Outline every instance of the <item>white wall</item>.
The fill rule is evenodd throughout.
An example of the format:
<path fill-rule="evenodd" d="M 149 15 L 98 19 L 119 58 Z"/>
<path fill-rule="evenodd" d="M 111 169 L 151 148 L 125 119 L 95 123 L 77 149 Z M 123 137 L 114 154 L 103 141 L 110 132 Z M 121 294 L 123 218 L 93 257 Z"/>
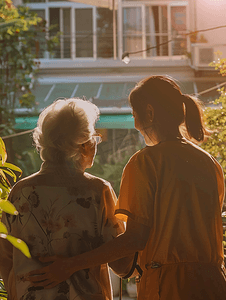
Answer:
<path fill-rule="evenodd" d="M 17 7 L 17 6 L 22 5 L 22 0 L 12 0 L 13 4 Z"/>
<path fill-rule="evenodd" d="M 205 29 L 218 26 L 226 25 L 226 0 L 193 0 L 196 2 L 197 22 L 197 30 Z M 214 31 L 203 32 L 203 34 L 210 44 L 226 44 L 226 26 L 225 28 L 213 30 Z"/>

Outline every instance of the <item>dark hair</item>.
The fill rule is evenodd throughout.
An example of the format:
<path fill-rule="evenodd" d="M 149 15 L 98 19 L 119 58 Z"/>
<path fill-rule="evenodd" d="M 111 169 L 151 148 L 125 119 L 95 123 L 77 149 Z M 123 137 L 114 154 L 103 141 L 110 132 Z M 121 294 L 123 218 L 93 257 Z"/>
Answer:
<path fill-rule="evenodd" d="M 208 131 L 205 127 L 202 117 L 203 117 L 203 112 L 201 102 L 197 99 L 189 95 L 183 95 L 177 83 L 169 76 L 164 76 L 158 75 L 149 77 L 139 82 L 135 88 L 131 92 L 129 96 L 129 101 L 131 106 L 137 114 L 139 120 L 145 129 L 146 114 L 148 103 L 152 106 L 154 110 L 153 126 L 165 137 L 174 136 L 180 131 L 182 135 L 186 135 L 187 138 L 191 139 L 193 138 L 197 141 L 202 141 L 205 139 L 205 135 L 208 135 Z M 181 128 L 184 124 L 186 128 L 186 132 L 183 134 Z"/>

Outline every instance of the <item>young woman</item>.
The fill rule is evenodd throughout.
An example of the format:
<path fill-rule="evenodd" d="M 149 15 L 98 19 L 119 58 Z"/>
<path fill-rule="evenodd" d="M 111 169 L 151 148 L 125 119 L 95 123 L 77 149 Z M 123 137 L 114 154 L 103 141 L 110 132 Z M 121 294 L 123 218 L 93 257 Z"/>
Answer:
<path fill-rule="evenodd" d="M 135 126 L 144 137 L 147 146 L 136 154 L 130 159 L 123 172 L 119 197 L 115 213 L 117 217 L 127 222 L 126 232 L 109 242 L 92 251 L 70 258 L 51 257 L 39 259 L 45 262 L 55 262 L 44 268 L 30 273 L 27 279 L 32 281 L 35 286 L 43 285 L 47 288 L 51 288 L 71 275 L 76 271 L 118 259 L 139 251 L 139 259 L 143 274 L 138 285 L 138 300 L 189 300 L 193 299 L 222 300 L 226 298 L 226 286 L 222 243 L 223 235 L 221 213 L 224 197 L 224 181 L 222 168 L 214 158 L 191 141 L 202 142 L 208 133 L 202 119 L 202 110 L 198 101 L 189 95 L 183 95 L 174 80 L 167 76 L 152 76 L 141 81 L 132 91 L 129 97 L 135 121 Z"/>

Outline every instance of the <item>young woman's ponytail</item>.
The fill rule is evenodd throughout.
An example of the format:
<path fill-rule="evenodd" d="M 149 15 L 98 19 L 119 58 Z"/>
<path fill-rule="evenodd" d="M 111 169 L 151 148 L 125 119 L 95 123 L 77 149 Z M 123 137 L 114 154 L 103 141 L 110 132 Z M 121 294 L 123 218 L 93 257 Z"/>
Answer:
<path fill-rule="evenodd" d="M 201 105 L 197 99 L 185 94 L 186 95 L 182 95 L 183 99 L 183 102 L 185 106 L 185 115 L 184 119 L 187 131 L 188 134 L 190 138 L 194 138 L 197 141 L 202 141 L 204 140 L 206 135 L 208 135 L 208 131 L 205 127 L 205 126 L 203 122 L 203 113 Z"/>
<path fill-rule="evenodd" d="M 203 120 L 203 109 L 200 101 L 194 97 L 182 93 L 178 84 L 169 76 L 158 75 L 154 75 L 140 81 L 136 87 L 131 92 L 129 98 L 130 105 L 136 113 L 140 122 L 144 128 L 148 126 L 158 133 L 162 140 L 175 138 L 181 135 L 189 139 L 201 142 L 211 133 L 205 126 Z M 151 125 L 146 123 L 151 121 L 147 119 L 147 105 L 151 105 L 154 111 L 154 119 Z"/>

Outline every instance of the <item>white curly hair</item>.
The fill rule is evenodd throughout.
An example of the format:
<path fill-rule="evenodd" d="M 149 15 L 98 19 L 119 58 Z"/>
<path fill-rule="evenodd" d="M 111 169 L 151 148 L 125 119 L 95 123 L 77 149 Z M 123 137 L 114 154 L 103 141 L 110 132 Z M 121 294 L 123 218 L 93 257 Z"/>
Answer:
<path fill-rule="evenodd" d="M 96 105 L 87 100 L 83 100 L 79 98 L 71 98 L 69 99 L 57 100 L 42 111 L 39 117 L 37 125 L 33 133 L 33 137 L 37 150 L 40 151 L 40 156 L 43 161 L 57 162 L 72 159 L 74 163 L 78 163 L 81 156 L 79 145 L 80 145 L 90 140 L 95 131 L 95 124 L 99 116 L 99 110 Z"/>

